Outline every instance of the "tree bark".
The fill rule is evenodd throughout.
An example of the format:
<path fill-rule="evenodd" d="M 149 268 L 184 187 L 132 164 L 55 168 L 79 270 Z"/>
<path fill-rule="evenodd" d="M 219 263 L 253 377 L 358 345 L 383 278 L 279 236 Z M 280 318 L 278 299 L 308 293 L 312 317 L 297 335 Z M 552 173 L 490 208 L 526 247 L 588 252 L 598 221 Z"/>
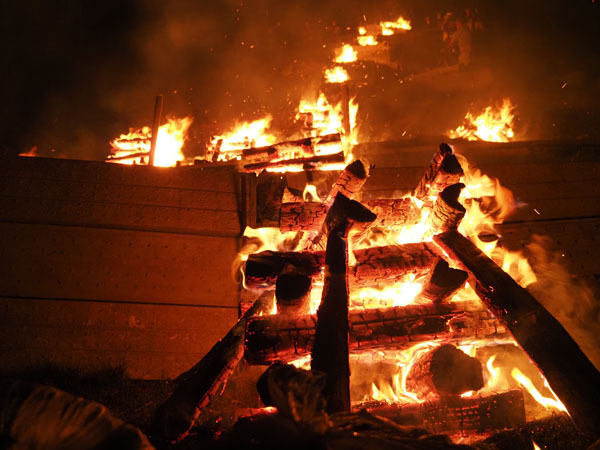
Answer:
<path fill-rule="evenodd" d="M 513 279 L 482 252 L 469 240 L 454 230 L 433 237 L 437 242 L 457 264 L 461 264 L 472 276 L 475 290 L 490 309 L 506 326 L 521 346 L 538 367 L 549 383 L 552 389 L 567 408 L 574 422 L 582 431 L 596 438 L 600 437 L 600 410 L 596 402 L 600 397 L 600 374 L 560 323 L 526 290 L 518 285 Z"/>
<path fill-rule="evenodd" d="M 458 200 L 461 191 L 465 186 L 461 183 L 457 183 L 445 188 L 437 198 L 430 215 L 428 219 L 429 228 L 433 234 L 437 234 L 447 231 L 457 229 L 466 212 L 465 208 Z"/>
<path fill-rule="evenodd" d="M 444 143 L 440 144 L 439 152 L 435 154 L 428 168 L 414 190 L 412 195 L 416 198 L 427 203 L 429 202 L 429 197 L 437 195 L 448 186 L 459 182 L 460 178 L 464 173 L 450 146 Z"/>

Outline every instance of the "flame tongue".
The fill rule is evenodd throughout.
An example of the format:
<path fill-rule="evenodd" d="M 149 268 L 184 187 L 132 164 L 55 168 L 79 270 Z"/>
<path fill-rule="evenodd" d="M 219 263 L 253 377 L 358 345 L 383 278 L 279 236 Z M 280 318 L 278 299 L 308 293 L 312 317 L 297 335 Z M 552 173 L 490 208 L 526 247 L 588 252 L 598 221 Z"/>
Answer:
<path fill-rule="evenodd" d="M 480 140 L 492 142 L 510 142 L 514 137 L 513 125 L 514 117 L 513 111 L 515 107 L 511 103 L 510 98 L 505 98 L 502 105 L 499 109 L 495 109 L 489 106 L 480 114 L 476 116 L 470 112 L 465 115 L 465 123 L 449 133 L 450 138 L 463 138 L 472 141 Z"/>

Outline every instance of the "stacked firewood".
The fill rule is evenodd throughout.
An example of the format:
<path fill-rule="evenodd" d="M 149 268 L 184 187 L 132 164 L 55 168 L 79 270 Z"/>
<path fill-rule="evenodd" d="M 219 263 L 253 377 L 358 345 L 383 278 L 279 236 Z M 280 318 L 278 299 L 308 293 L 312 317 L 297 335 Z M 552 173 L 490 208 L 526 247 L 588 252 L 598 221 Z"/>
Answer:
<path fill-rule="evenodd" d="M 461 394 L 483 387 L 482 365 L 451 344 L 463 338 L 502 337 L 511 333 L 537 364 L 568 409 L 578 427 L 594 436 L 600 436 L 600 414 L 587 399 L 600 397 L 600 375 L 559 323 L 530 295 L 456 230 L 466 211 L 458 200 L 463 172 L 451 148 L 443 143 L 410 197 L 403 199 L 380 199 L 362 204 L 354 198 L 369 175 L 364 163 L 357 160 L 344 169 L 323 202 L 281 202 L 279 220 L 280 230 L 310 233 L 299 252 L 264 251 L 249 256 L 244 267 L 247 287 L 264 292 L 234 327 L 200 363 L 180 378 L 177 390 L 157 415 L 165 437 L 178 441 L 188 433 L 203 409 L 243 354 L 248 364 L 277 364 L 258 385 L 265 405 L 274 405 L 282 415 L 292 419 L 300 429 L 306 426 L 320 435 L 335 428 L 331 418 L 351 412 L 349 354 L 381 348 L 403 349 L 420 341 L 444 339 L 445 345 L 437 346 L 414 362 L 406 378 L 407 387 L 426 403 L 404 411 L 439 430 L 479 430 L 520 425 L 525 419 L 521 391 L 512 391 L 485 398 L 461 398 Z M 350 293 L 356 288 L 389 286 L 411 274 L 424 280 L 417 304 L 383 309 L 350 309 Z M 427 221 L 434 242 L 360 248 L 349 254 L 349 241 L 364 239 L 375 227 L 407 225 L 418 222 L 423 204 L 431 209 Z M 468 279 L 484 303 L 449 302 Z M 323 286 L 320 305 L 316 314 L 309 314 L 310 292 L 317 283 Z M 298 374 L 287 363 L 311 355 L 311 372 Z M 270 300 L 276 301 L 278 315 L 257 315 L 257 311 L 266 309 Z M 296 394 L 300 403 L 311 405 L 302 416 L 300 406 L 289 405 Z M 310 398 L 303 398 L 304 386 L 314 393 Z M 553 353 L 547 351 L 548 339 L 552 342 Z"/>

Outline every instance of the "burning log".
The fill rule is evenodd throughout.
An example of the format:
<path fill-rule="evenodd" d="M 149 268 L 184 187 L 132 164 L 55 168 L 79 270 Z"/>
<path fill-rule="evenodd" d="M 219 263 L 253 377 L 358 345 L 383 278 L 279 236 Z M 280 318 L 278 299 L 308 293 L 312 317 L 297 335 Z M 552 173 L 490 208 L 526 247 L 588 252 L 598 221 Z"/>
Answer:
<path fill-rule="evenodd" d="M 277 278 L 275 293 L 277 308 L 278 312 L 284 314 L 304 314 L 310 311 L 310 292 L 312 284 L 312 278 L 308 275 L 299 271 L 294 266 L 287 266 Z"/>
<path fill-rule="evenodd" d="M 339 132 L 332 134 L 314 137 L 308 137 L 296 140 L 281 142 L 269 146 L 244 149 L 240 151 L 241 155 L 244 160 L 251 159 L 266 159 L 269 161 L 289 157 L 300 154 L 304 157 L 315 156 L 317 150 L 322 150 L 327 147 L 332 146 L 337 146 L 341 145 L 341 136 Z"/>
<path fill-rule="evenodd" d="M 368 171 L 364 164 L 364 162 L 360 160 L 356 160 L 345 167 L 332 187 L 324 203 L 329 206 L 331 205 L 338 193 L 341 193 L 347 197 L 352 198 L 359 191 L 366 181 L 368 177 Z"/>
<path fill-rule="evenodd" d="M 264 293 L 254 304 L 238 321 L 224 337 L 194 366 L 176 379 L 177 386 L 172 394 L 166 402 L 158 408 L 155 417 L 155 426 L 157 433 L 169 441 L 177 442 L 185 438 L 198 419 L 202 410 L 227 380 L 243 355 L 244 334 L 247 320 L 252 316 L 261 312 L 265 312 L 268 306 L 271 293 Z"/>
<path fill-rule="evenodd" d="M 442 143 L 440 146 L 440 151 L 433 158 L 429 166 L 424 175 L 417 185 L 412 194 L 417 199 L 427 202 L 430 196 L 438 195 L 442 191 L 448 186 L 459 182 L 460 178 L 463 174 L 461 166 L 449 145 Z"/>
<path fill-rule="evenodd" d="M 440 338 L 454 339 L 466 337 L 501 336 L 506 330 L 486 311 L 465 312 L 461 305 L 453 304 L 424 304 L 381 309 L 353 310 L 349 311 L 349 348 L 353 351 L 369 350 L 384 345 L 400 346 L 417 342 Z M 247 326 L 245 346 L 245 358 L 250 364 L 267 365 L 277 360 L 290 361 L 308 355 L 314 342 L 315 326 L 317 319 L 315 315 L 288 316 L 284 315 L 269 315 L 250 319 Z"/>
<path fill-rule="evenodd" d="M 280 210 L 279 223 L 279 227 L 281 231 L 318 231 L 327 213 L 327 207 L 326 203 L 313 202 L 295 202 L 293 203 L 283 203 Z M 409 198 L 404 198 L 400 199 L 377 199 L 364 202 L 365 206 L 378 215 L 374 225 L 388 226 L 409 225 L 415 224 L 419 221 L 421 213 L 416 204 Z"/>
<path fill-rule="evenodd" d="M 471 357 L 452 345 L 446 344 L 424 354 L 415 361 L 407 375 L 406 386 L 411 391 L 417 393 L 419 397 L 424 399 L 431 395 L 459 395 L 466 392 L 479 390 L 484 386 L 482 364 L 475 358 Z"/>
<path fill-rule="evenodd" d="M 250 287 L 267 287 L 276 283 L 276 279 L 282 272 L 286 266 L 290 265 L 300 272 L 313 277 L 320 274 L 325 261 L 325 256 L 324 252 L 286 252 L 264 251 L 263 252 L 251 254 L 246 261 L 244 272 L 246 285 Z"/>
<path fill-rule="evenodd" d="M 329 413 L 350 410 L 350 375 L 348 345 L 349 322 L 348 317 L 349 298 L 347 274 L 348 249 L 347 238 L 349 230 L 355 224 L 371 223 L 377 217 L 370 211 L 359 203 L 350 199 L 338 192 L 323 224 L 323 233 L 328 236 L 325 257 L 325 272 L 322 299 L 317 314 L 311 364 L 312 371 L 325 373 L 326 379 L 323 391 L 327 404 L 326 408 Z"/>
<path fill-rule="evenodd" d="M 461 190 L 466 186 L 461 183 L 457 183 L 445 188 L 437 198 L 430 215 L 428 219 L 431 231 L 435 234 L 457 229 L 466 212 L 465 208 L 458 200 Z"/>
<path fill-rule="evenodd" d="M 506 273 L 482 252 L 469 240 L 455 231 L 450 231 L 434 237 L 435 242 L 443 248 L 452 259 L 463 266 L 473 276 L 475 289 L 477 293 L 499 319 L 504 322 L 517 341 L 545 376 L 553 390 L 567 408 L 576 425 L 584 432 L 598 438 L 600 434 L 600 410 L 597 406 L 597 400 L 600 396 L 600 373 L 594 366 L 559 322 L 527 291 L 521 287 Z"/>
<path fill-rule="evenodd" d="M 447 262 L 443 259 L 439 259 L 433 270 L 430 272 L 421 292 L 419 296 L 435 303 L 442 303 L 450 300 L 454 295 L 465 283 L 468 277 L 468 273 L 458 269 L 450 268 Z"/>
<path fill-rule="evenodd" d="M 156 149 L 158 134 L 160 126 L 162 112 L 163 102 L 163 95 L 157 95 L 156 98 L 154 110 L 152 131 L 151 132 L 151 142 L 149 154 L 149 165 L 154 167 L 155 161 Z"/>
<path fill-rule="evenodd" d="M 345 159 L 343 151 L 333 154 L 321 155 L 301 158 L 287 159 L 271 162 L 271 161 L 246 164 L 242 167 L 244 172 L 259 172 L 263 170 L 277 170 L 289 168 L 295 166 L 301 166 L 303 170 L 315 170 L 324 165 L 331 164 L 343 163 Z"/>
<path fill-rule="evenodd" d="M 362 405 L 370 412 L 392 420 L 398 423 L 414 423 L 416 417 L 416 424 L 422 426 L 431 432 L 461 432 L 466 431 L 482 433 L 486 431 L 517 427 L 525 424 L 526 419 L 523 394 L 521 390 L 511 390 L 485 397 L 447 398 L 436 401 L 404 406 L 370 402 Z"/>
<path fill-rule="evenodd" d="M 364 286 L 371 286 L 398 281 L 408 274 L 425 275 L 435 266 L 439 259 L 433 246 L 427 243 L 412 243 L 406 244 L 359 249 L 354 252 L 356 264 L 349 268 L 349 282 L 351 287 Z M 277 277 L 289 263 L 299 271 L 309 276 L 314 277 L 320 274 L 325 261 L 325 253 L 321 251 L 313 252 L 281 252 L 266 251 L 249 255 L 245 268 L 245 281 L 247 286 L 264 287 L 274 284 Z"/>

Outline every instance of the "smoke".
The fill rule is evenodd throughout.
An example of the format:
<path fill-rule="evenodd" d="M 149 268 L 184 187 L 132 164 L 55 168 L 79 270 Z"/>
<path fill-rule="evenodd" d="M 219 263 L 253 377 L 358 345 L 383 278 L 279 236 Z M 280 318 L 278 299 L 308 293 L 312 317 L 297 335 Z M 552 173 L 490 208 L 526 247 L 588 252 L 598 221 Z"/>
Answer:
<path fill-rule="evenodd" d="M 532 293 L 554 317 L 558 319 L 576 341 L 597 368 L 600 368 L 600 304 L 595 300 L 593 291 L 582 281 L 574 277 L 569 269 L 565 264 L 560 253 L 552 249 L 552 242 L 550 238 L 538 235 L 532 235 L 532 241 L 526 247 L 526 254 L 537 276 L 537 282 L 527 287 Z"/>
<path fill-rule="evenodd" d="M 360 103 L 358 120 L 363 141 L 441 134 L 459 125 L 468 109 L 480 110 L 509 96 L 517 106 L 517 138 L 594 137 L 600 87 L 597 52 L 593 45 L 599 32 L 596 26 L 600 8 L 588 1 L 547 1 L 542 8 L 536 2 L 484 2 L 479 0 L 382 2 L 297 0 L 217 0 L 209 3 L 190 0 L 148 0 L 64 1 L 60 7 L 40 0 L 4 4 L 0 50 L 4 68 L 0 85 L 5 105 L 0 113 L 1 150 L 18 154 L 37 145 L 40 155 L 102 160 L 108 153 L 108 141 L 129 128 L 151 124 L 154 95 L 165 94 L 164 114 L 195 117 L 187 155 L 201 154 L 209 134 L 219 134 L 239 121 L 256 119 L 269 113 L 274 117 L 273 127 L 285 135 L 291 125 L 299 99 L 325 89 L 335 96 L 335 88 L 323 86 L 323 70 L 331 64 L 335 48 L 354 39 L 357 25 L 405 16 L 414 23 L 399 57 L 401 69 L 370 63 L 350 66 L 351 90 Z M 411 72 L 411 59 L 420 55 L 438 58 L 418 36 L 427 20 L 451 11 L 460 16 L 468 8 L 478 8 L 486 29 L 474 42 L 474 71 L 464 76 L 434 78 L 418 82 L 406 81 Z"/>

